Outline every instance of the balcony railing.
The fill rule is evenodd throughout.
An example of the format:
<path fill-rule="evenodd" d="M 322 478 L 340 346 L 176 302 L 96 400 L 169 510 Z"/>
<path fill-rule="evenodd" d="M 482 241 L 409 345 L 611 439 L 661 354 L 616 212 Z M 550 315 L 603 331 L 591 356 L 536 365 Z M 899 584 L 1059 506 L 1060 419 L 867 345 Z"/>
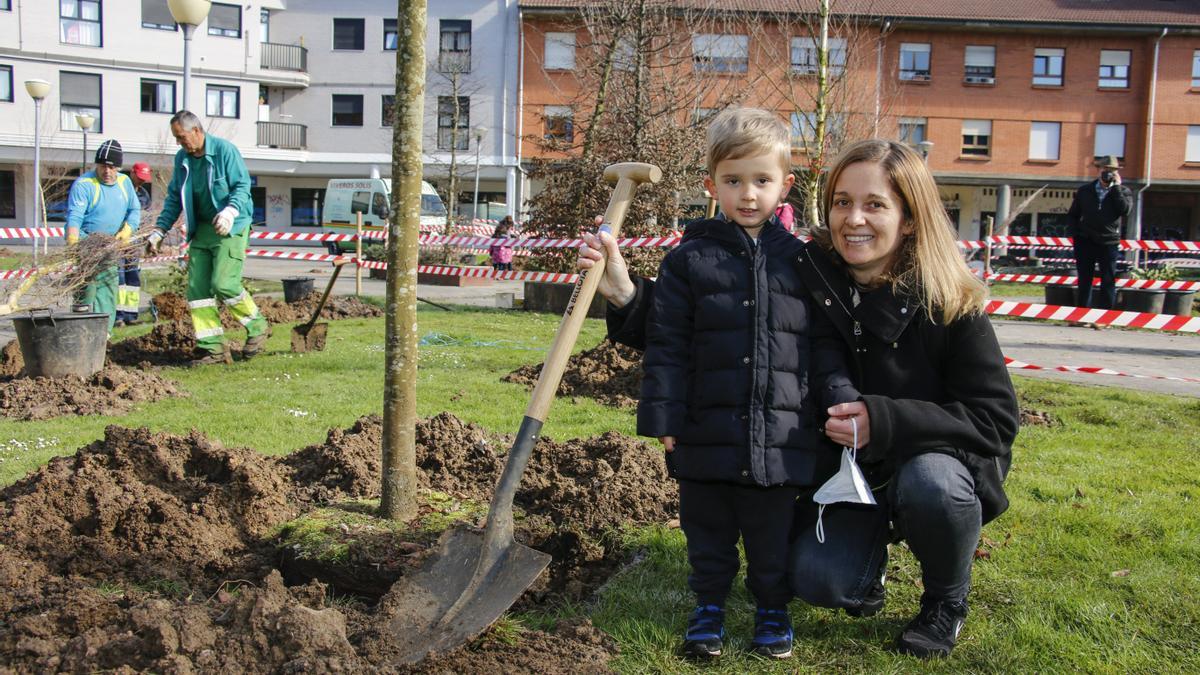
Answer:
<path fill-rule="evenodd" d="M 301 124 L 259 121 L 257 125 L 257 146 L 264 147 L 299 150 L 306 148 L 306 125 Z"/>
<path fill-rule="evenodd" d="M 292 45 L 263 42 L 261 46 L 261 67 L 267 69 L 286 70 L 307 73 L 307 48 L 297 45 Z"/>

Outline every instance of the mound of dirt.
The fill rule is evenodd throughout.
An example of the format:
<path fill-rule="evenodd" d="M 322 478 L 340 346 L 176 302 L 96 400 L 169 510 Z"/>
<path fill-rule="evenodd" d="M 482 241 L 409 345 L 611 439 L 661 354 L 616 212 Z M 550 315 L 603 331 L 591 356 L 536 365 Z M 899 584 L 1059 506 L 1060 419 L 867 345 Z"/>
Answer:
<path fill-rule="evenodd" d="M 292 323 L 310 320 L 320 300 L 324 291 L 313 291 L 295 303 L 288 303 L 269 296 L 255 296 L 255 301 L 263 315 L 272 323 Z M 378 317 L 383 315 L 383 310 L 377 306 L 366 303 L 354 296 L 331 296 L 321 311 L 321 319 L 332 320 L 351 318 Z"/>
<path fill-rule="evenodd" d="M 640 394 L 643 373 L 641 365 L 641 352 L 605 339 L 595 348 L 573 355 L 568 361 L 558 391 L 560 396 L 576 396 L 593 398 L 606 405 L 618 407 L 636 407 Z M 521 384 L 531 387 L 535 384 L 542 365 L 525 365 L 503 377 L 502 381 Z"/>
<path fill-rule="evenodd" d="M 1020 426 L 1056 426 L 1060 424 L 1059 420 L 1049 412 L 1028 408 L 1020 406 Z"/>
<path fill-rule="evenodd" d="M 186 363 L 193 358 L 195 349 L 195 333 L 189 319 L 176 321 L 162 322 L 155 325 L 149 333 L 110 344 L 108 354 L 109 361 L 118 365 L 143 367 L 161 365 L 178 365 Z"/>
<path fill-rule="evenodd" d="M 14 339 L 7 343 L 0 352 L 0 378 L 13 377 L 20 375 L 23 371 L 24 367 L 23 355 L 20 349 L 18 341 Z"/>
<path fill-rule="evenodd" d="M 155 311 L 158 322 L 190 321 L 190 313 L 186 299 L 177 293 L 169 292 L 164 292 L 156 295 L 150 300 Z"/>
<path fill-rule="evenodd" d="M 105 669 L 168 672 L 539 672 L 552 673 L 605 672 L 616 647 L 588 622 L 563 623 L 550 632 L 527 631 L 513 641 L 485 637 L 468 647 L 433 657 L 413 667 L 396 667 L 387 595 L 376 608 L 331 601 L 325 584 L 308 580 L 288 588 L 280 571 L 272 531 L 317 502 L 378 495 L 382 423 L 378 417 L 364 417 L 347 430 L 332 430 L 325 442 L 275 460 L 246 449 L 222 447 L 197 433 L 181 436 L 109 426 L 104 439 L 48 464 L 0 493 L 0 644 L 0 670 L 82 672 Z M 529 608 L 559 597 L 585 598 L 622 562 L 619 552 L 607 549 L 605 532 L 624 523 L 665 522 L 675 511 L 677 499 L 659 454 L 636 440 L 610 435 L 559 444 L 545 438 L 538 443 L 515 502 L 522 511 L 517 538 L 556 557 L 550 572 L 519 603 Z M 418 424 L 420 484 L 432 490 L 482 500 L 490 498 L 508 440 L 444 414 Z M 416 553 L 396 568 L 403 573 L 423 557 Z"/>
<path fill-rule="evenodd" d="M 128 412 L 135 403 L 155 401 L 163 398 L 184 395 L 172 382 L 152 373 L 122 368 L 110 364 L 87 379 L 70 376 L 51 378 L 42 377 L 0 376 L 0 417 L 22 420 L 38 420 L 67 415 L 113 415 Z"/>

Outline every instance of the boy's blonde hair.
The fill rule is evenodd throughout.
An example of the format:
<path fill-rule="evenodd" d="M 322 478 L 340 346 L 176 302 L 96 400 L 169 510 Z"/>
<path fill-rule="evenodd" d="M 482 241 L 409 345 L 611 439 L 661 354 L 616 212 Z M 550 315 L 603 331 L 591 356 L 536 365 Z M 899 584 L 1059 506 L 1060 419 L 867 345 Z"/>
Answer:
<path fill-rule="evenodd" d="M 779 117 L 771 112 L 759 108 L 728 108 L 714 117 L 707 130 L 707 168 L 709 176 L 715 179 L 716 167 L 721 160 L 736 159 L 773 153 L 777 155 L 785 175 L 791 171 L 791 149 L 789 129 Z"/>
<path fill-rule="evenodd" d="M 905 238 L 885 276 L 894 286 L 916 295 L 931 317 L 947 325 L 960 317 L 982 312 L 986 298 L 986 287 L 968 268 L 957 245 L 954 230 L 942 204 L 935 181 L 921 157 L 910 147 L 902 143 L 878 139 L 859 141 L 846 148 L 833 164 L 825 179 L 823 198 L 825 224 L 811 229 L 812 238 L 825 249 L 835 253 L 828 222 L 836 186 L 842 172 L 850 165 L 862 162 L 878 163 L 888 176 L 893 190 L 902 201 L 903 217 L 912 227 L 913 233 Z"/>

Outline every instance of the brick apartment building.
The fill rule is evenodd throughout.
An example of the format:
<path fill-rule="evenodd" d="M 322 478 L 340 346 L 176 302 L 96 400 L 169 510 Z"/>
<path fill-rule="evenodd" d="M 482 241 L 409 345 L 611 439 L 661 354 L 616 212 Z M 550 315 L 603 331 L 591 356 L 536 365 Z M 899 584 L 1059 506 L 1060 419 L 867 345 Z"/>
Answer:
<path fill-rule="evenodd" d="M 831 63 L 861 95 L 838 114 L 860 121 L 846 139 L 875 135 L 905 140 L 923 148 L 940 187 L 943 201 L 962 238 L 978 237 L 984 217 L 993 214 L 999 223 L 1033 192 L 1045 186 L 1012 224 L 1013 234 L 1064 235 L 1066 213 L 1075 187 L 1096 177 L 1095 157 L 1115 154 L 1122 161 L 1122 176 L 1138 201 L 1126 227 L 1128 237 L 1200 239 L 1200 3 L 1163 0 L 957 0 L 876 0 L 872 2 L 834 2 Z M 742 0 L 714 3 L 680 0 L 680 35 L 690 37 L 695 77 L 710 77 L 716 62 L 722 78 L 744 83 L 743 104 L 775 109 L 793 124 L 796 163 L 803 161 L 807 114 L 761 84 L 761 77 L 783 78 L 802 87 L 813 85 L 812 31 L 797 11 L 814 12 L 816 1 Z M 609 0 L 520 0 L 522 126 L 526 138 L 572 135 L 574 118 L 587 113 L 569 107 L 581 85 L 573 72 L 575 48 L 590 39 L 580 17 L 581 5 L 605 5 Z M 555 156 L 536 142 L 523 143 L 522 158 Z M 698 8 L 716 8 L 698 23 Z M 696 100 L 698 112 L 711 102 Z"/>

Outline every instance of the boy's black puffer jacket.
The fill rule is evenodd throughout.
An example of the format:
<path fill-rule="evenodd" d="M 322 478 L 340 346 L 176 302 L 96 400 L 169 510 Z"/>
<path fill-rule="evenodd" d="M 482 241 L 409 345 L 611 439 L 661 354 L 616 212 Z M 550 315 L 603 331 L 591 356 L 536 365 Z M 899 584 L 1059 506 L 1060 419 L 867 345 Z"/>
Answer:
<path fill-rule="evenodd" d="M 654 437 L 676 436 L 675 450 L 667 456 L 669 472 L 676 478 L 704 481 L 724 481 L 765 486 L 818 484 L 834 472 L 840 459 L 836 449 L 817 432 L 826 406 L 859 398 L 847 373 L 844 344 L 823 312 L 814 312 L 795 263 L 805 246 L 772 219 L 763 227 L 757 246 L 736 223 L 711 218 L 688 226 L 680 245 L 664 258 L 650 310 L 641 401 L 638 410 L 638 434 Z"/>

